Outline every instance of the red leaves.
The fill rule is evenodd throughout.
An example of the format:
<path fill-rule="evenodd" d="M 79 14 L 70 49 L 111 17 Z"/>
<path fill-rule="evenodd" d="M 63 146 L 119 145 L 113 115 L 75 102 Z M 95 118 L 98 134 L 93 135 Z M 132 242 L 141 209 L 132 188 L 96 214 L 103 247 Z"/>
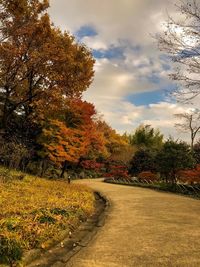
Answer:
<path fill-rule="evenodd" d="M 116 179 L 128 179 L 129 177 L 128 171 L 126 167 L 121 165 L 114 165 L 110 167 L 110 172 L 104 175 L 107 177 L 112 177 Z"/>
<path fill-rule="evenodd" d="M 91 160 L 85 160 L 81 162 L 81 166 L 85 169 L 91 170 L 95 170 L 97 171 L 104 167 L 104 164 L 96 162 L 97 161 Z"/>
<path fill-rule="evenodd" d="M 177 177 L 178 175 L 178 179 L 180 182 L 187 183 L 200 183 L 200 165 L 197 165 L 195 169 L 189 170 L 182 170 L 178 172 Z"/>
<path fill-rule="evenodd" d="M 153 182 L 158 181 L 158 176 L 154 173 L 153 173 L 150 171 L 145 171 L 140 173 L 139 173 L 138 177 L 140 180 L 145 182 L 145 181 L 149 182 Z"/>

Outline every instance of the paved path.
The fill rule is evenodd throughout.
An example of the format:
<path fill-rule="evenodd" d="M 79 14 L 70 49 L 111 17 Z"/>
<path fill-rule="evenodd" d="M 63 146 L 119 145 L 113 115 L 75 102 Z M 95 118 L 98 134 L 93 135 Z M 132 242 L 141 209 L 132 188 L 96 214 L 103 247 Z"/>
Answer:
<path fill-rule="evenodd" d="M 91 242 L 70 260 L 65 266 L 68 267 L 134 267 L 139 266 L 143 267 L 170 266 L 177 266 L 200 267 L 200 201 L 194 199 L 167 193 L 157 192 L 152 190 L 126 186 L 106 184 L 99 181 L 86 180 L 81 182 L 101 192 L 109 198 L 111 202 L 111 206 L 109 210 L 105 224 L 98 232 Z"/>

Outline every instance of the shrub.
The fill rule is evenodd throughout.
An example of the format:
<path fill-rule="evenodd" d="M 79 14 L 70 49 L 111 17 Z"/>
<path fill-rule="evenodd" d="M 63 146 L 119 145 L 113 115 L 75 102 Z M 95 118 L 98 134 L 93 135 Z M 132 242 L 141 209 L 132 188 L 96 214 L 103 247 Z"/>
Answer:
<path fill-rule="evenodd" d="M 180 170 L 177 174 L 177 178 L 179 182 L 190 184 L 196 183 L 200 183 L 200 167 L 198 164 L 197 167 L 195 169 L 187 170 Z"/>
<path fill-rule="evenodd" d="M 85 169 L 92 170 L 101 170 L 99 169 L 103 168 L 104 164 L 96 162 L 97 161 L 91 160 L 86 160 L 82 161 L 80 165 Z"/>
<path fill-rule="evenodd" d="M 156 151 L 153 152 L 148 150 L 142 149 L 141 149 L 137 151 L 133 157 L 130 163 L 130 170 L 129 170 L 131 174 L 136 175 L 140 173 L 140 172 L 149 171 L 156 171 L 157 167 L 156 161 L 155 159 Z"/>
<path fill-rule="evenodd" d="M 114 165 L 116 166 L 112 166 L 110 172 L 104 175 L 107 177 L 113 177 L 115 179 L 128 179 L 129 177 L 128 171 L 126 167 L 124 166 L 118 165 Z"/>
<path fill-rule="evenodd" d="M 200 139 L 197 144 L 194 145 L 193 151 L 194 157 L 197 163 L 200 164 Z"/>
<path fill-rule="evenodd" d="M 141 180 L 139 181 L 146 182 L 153 182 L 158 181 L 158 176 L 154 173 L 153 173 L 150 171 L 147 171 L 139 173 L 138 178 Z"/>

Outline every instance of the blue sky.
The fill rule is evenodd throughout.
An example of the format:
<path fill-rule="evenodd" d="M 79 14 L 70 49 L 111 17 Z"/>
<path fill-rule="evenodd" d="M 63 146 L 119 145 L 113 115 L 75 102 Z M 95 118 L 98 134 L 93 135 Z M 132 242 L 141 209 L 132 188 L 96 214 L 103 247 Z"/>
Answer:
<path fill-rule="evenodd" d="M 95 59 L 106 59 L 116 61 L 122 61 L 126 59 L 124 53 L 124 52 L 128 46 L 133 53 L 139 53 L 143 48 L 139 45 L 133 45 L 127 40 L 120 40 L 118 45 L 112 45 L 107 49 L 91 49 L 93 55 Z M 149 92 L 140 92 L 133 94 L 129 94 L 124 97 L 125 101 L 129 101 L 137 106 L 144 105 L 155 104 L 165 100 L 167 95 L 168 91 L 174 87 L 169 84 L 168 87 L 160 88 L 156 90 L 153 90 Z M 80 43 L 85 38 L 90 37 L 94 37 L 98 35 L 98 31 L 93 27 L 89 25 L 84 25 L 79 28 L 75 33 L 76 38 Z M 145 79 L 156 86 L 156 87 L 160 85 L 162 79 L 156 72 L 152 70 L 152 71 Z M 164 71 L 168 71 L 172 68 L 169 64 L 169 59 L 161 55 L 159 60 L 162 60 L 162 66 L 161 66 Z M 142 63 L 137 68 L 144 68 L 148 64 Z M 151 58 L 149 63 L 153 65 L 153 61 Z M 140 79 L 144 79 L 144 77 L 140 77 Z"/>
<path fill-rule="evenodd" d="M 163 101 L 164 98 L 165 100 L 165 91 L 161 90 L 156 90 L 158 91 L 149 92 L 139 93 L 132 95 L 128 95 L 126 98 L 127 101 L 129 101 L 137 106 L 153 104 L 159 103 L 159 102 Z"/>
<path fill-rule="evenodd" d="M 76 36 L 78 40 L 81 40 L 83 37 L 88 36 L 96 36 L 98 33 L 97 32 L 92 26 L 88 25 L 84 25 L 82 26 L 77 30 L 79 31 L 76 31 L 74 35 Z"/>
<path fill-rule="evenodd" d="M 100 4 L 98 0 L 78 0 L 70 2 L 63 0 L 50 0 L 50 14 L 53 22 L 64 30 L 70 31 L 75 36 L 77 41 L 85 44 L 91 51 L 96 60 L 95 67 L 95 75 L 93 83 L 84 95 L 85 100 L 94 103 L 99 113 L 101 113 L 106 121 L 119 132 L 132 131 L 140 124 L 150 124 L 154 127 L 159 127 L 166 137 L 170 135 L 178 136 L 174 126 L 176 120 L 173 115 L 185 111 L 185 107 L 169 98 L 169 92 L 177 86 L 168 77 L 172 70 L 173 66 L 168 56 L 160 52 L 155 41 L 151 36 L 163 31 L 163 24 L 167 18 L 166 9 L 172 14 L 176 16 L 176 11 L 174 5 L 174 1 L 166 0 L 147 0 L 143 1 L 139 0 L 102 0 Z"/>

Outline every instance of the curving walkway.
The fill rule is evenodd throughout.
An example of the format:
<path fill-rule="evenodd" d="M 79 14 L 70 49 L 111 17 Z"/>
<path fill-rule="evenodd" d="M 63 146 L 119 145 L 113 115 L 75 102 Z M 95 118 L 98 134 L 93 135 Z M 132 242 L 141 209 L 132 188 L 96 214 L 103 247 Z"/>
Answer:
<path fill-rule="evenodd" d="M 87 247 L 85 247 L 68 262 L 63 266 L 70 267 L 133 267 L 140 266 L 151 267 L 162 266 L 173 267 L 177 266 L 200 267 L 200 201 L 193 199 L 169 193 L 158 192 L 147 189 L 102 183 L 100 180 L 85 180 L 80 182 L 86 184 L 95 190 L 102 192 L 109 199 L 111 203 L 104 226 L 99 228 L 99 231 Z M 54 266 L 60 266 L 55 264 Z"/>

